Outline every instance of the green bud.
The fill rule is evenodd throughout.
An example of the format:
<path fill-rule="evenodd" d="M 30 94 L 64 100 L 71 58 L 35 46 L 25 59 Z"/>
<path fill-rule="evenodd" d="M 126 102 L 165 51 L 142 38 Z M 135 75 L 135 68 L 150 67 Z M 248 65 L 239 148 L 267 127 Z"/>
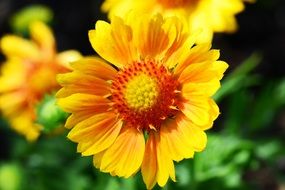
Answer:
<path fill-rule="evenodd" d="M 43 131 L 47 133 L 48 133 L 52 131 L 57 128 L 61 127 L 65 121 L 68 116 L 68 114 L 62 110 L 62 109 L 57 106 L 55 97 L 52 95 L 46 95 L 42 101 L 38 104 L 36 109 L 37 111 L 37 120 L 36 122 L 43 126 Z"/>

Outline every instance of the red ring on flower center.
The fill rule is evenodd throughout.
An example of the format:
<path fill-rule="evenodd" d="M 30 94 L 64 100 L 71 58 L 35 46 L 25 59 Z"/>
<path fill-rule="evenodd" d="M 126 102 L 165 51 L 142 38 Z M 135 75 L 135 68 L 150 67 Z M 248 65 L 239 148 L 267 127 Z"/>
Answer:
<path fill-rule="evenodd" d="M 158 2 L 159 3 L 166 8 L 174 8 L 183 7 L 191 5 L 195 5 L 198 1 L 199 0 L 157 0 Z"/>
<path fill-rule="evenodd" d="M 172 75 L 164 66 L 151 61 L 147 62 L 137 62 L 126 68 L 118 72 L 117 77 L 113 80 L 112 85 L 112 99 L 114 103 L 114 107 L 120 114 L 123 119 L 139 129 L 148 131 L 151 129 L 159 130 L 162 122 L 167 118 L 171 117 L 175 114 L 176 110 L 177 96 L 177 90 L 179 83 Z M 131 98 L 141 98 L 140 94 L 147 93 L 151 93 L 155 90 L 154 95 L 150 97 L 155 99 L 146 100 L 146 105 L 140 102 L 134 106 L 130 101 L 126 95 L 129 91 L 128 89 L 131 83 L 132 86 L 134 82 L 139 85 L 136 87 L 131 87 L 139 91 L 142 90 L 137 97 L 136 97 L 135 93 Z M 149 88 L 141 84 L 136 81 L 140 77 L 152 84 L 155 83 L 155 87 Z M 146 94 L 146 99 L 149 98 Z"/>

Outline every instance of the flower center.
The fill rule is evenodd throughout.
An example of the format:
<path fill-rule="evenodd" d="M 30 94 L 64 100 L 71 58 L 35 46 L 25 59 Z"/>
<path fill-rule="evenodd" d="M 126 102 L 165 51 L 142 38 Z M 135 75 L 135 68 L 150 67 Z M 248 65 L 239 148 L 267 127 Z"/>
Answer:
<path fill-rule="evenodd" d="M 151 107 L 155 103 L 159 93 L 157 84 L 156 80 L 145 74 L 141 74 L 139 75 L 134 77 L 127 83 L 124 95 L 124 97 L 129 107 L 132 108 L 137 111 L 142 111 L 146 110 Z"/>
<path fill-rule="evenodd" d="M 114 107 L 123 119 L 132 125 L 145 131 L 153 130 L 159 130 L 162 122 L 166 119 L 174 116 L 177 109 L 176 102 L 177 104 L 177 94 L 178 82 L 165 67 L 152 61 L 146 62 L 138 62 L 118 72 L 118 75 L 112 83 L 112 99 L 114 103 Z"/>
<path fill-rule="evenodd" d="M 198 0 L 157 0 L 160 4 L 167 8 L 175 8 L 187 6 L 192 4 L 192 5 L 197 3 Z"/>

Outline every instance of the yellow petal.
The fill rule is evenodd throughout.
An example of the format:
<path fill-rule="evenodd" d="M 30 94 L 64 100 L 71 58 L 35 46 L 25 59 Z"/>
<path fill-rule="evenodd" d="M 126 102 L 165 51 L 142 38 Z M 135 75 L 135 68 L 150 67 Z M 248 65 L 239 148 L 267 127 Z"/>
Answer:
<path fill-rule="evenodd" d="M 198 29 L 203 29 L 197 40 L 198 43 L 202 43 L 212 41 L 213 33 L 216 32 L 233 32 L 237 27 L 235 16 L 237 13 L 241 12 L 244 8 L 243 2 L 251 2 L 255 0 L 201 0 L 193 2 L 194 1 L 171 1 L 153 0 L 143 1 L 121 0 L 105 0 L 101 7 L 104 12 L 108 12 L 108 17 L 112 19 L 115 15 L 124 17 L 134 10 L 140 13 L 144 13 L 151 14 L 158 12 L 162 13 L 164 17 L 165 16 L 175 16 L 186 19 L 190 28 L 191 33 Z M 185 2 L 189 3 L 187 6 Z M 136 20 L 132 21 L 136 23 Z"/>
<path fill-rule="evenodd" d="M 92 85 L 99 88 L 95 89 L 97 88 L 90 88 L 90 86 L 77 85 L 71 84 L 67 86 L 62 88 L 56 93 L 56 97 L 59 98 L 64 98 L 71 95 L 75 93 L 86 94 L 101 96 L 107 97 L 110 93 L 109 89 L 104 86 L 103 87 L 99 85 Z"/>
<path fill-rule="evenodd" d="M 5 35 L 1 40 L 1 49 L 4 54 L 8 57 L 15 57 L 24 58 L 35 59 L 39 58 L 40 54 L 40 53 L 37 47 L 33 42 L 29 41 L 17 36 L 11 35 Z"/>
<path fill-rule="evenodd" d="M 218 1 L 214 3 L 210 6 L 214 7 L 215 6 L 216 11 L 212 11 L 212 24 L 215 31 L 221 32 L 225 31 L 226 32 L 234 32 L 232 31 L 236 30 L 236 22 L 234 17 L 235 15 L 243 10 L 244 10 L 244 5 L 242 0 L 233 0 L 231 1 Z"/>
<path fill-rule="evenodd" d="M 22 87 L 25 83 L 26 77 L 26 71 L 24 65 L 20 59 L 13 58 L 8 60 L 4 63 L 3 64 L 1 68 L 1 72 L 0 72 L 2 75 L 0 78 L 0 93 L 6 92 L 18 89 Z"/>
<path fill-rule="evenodd" d="M 210 111 L 213 119 L 214 121 L 218 116 L 220 114 L 218 105 L 217 105 L 213 99 L 209 99 L 210 109 L 211 107 Z"/>
<path fill-rule="evenodd" d="M 126 126 L 122 132 L 118 137 L 111 147 L 107 149 L 102 159 L 101 165 L 100 169 L 104 172 L 109 172 L 120 177 L 124 177 L 127 178 L 137 172 L 140 167 L 142 163 L 145 149 L 145 143 L 143 133 L 132 126 Z"/>
<path fill-rule="evenodd" d="M 179 51 L 187 46 L 187 52 L 189 49 L 189 47 L 192 47 L 195 41 L 196 36 L 193 34 L 189 35 L 189 31 L 187 25 L 187 20 L 186 20 L 182 18 L 178 18 L 174 16 L 174 17 L 169 18 L 165 21 L 170 23 L 170 26 L 175 28 L 175 33 L 174 38 L 175 38 L 168 49 L 165 55 L 164 62 L 166 63 L 169 58 L 172 57 L 173 54 L 177 54 L 175 55 L 180 56 L 180 52 Z M 172 69 L 171 65 L 169 65 L 165 64 L 168 66 Z M 176 64 L 177 59 L 173 62 Z M 170 33 L 171 29 L 167 32 Z"/>
<path fill-rule="evenodd" d="M 203 151 L 206 146 L 207 141 L 207 137 L 205 133 L 201 128 L 197 126 L 186 118 L 183 114 L 179 114 L 175 120 L 177 124 L 177 129 L 179 132 L 181 140 L 184 140 L 182 141 L 186 144 L 183 146 L 188 146 L 192 147 L 195 151 Z"/>
<path fill-rule="evenodd" d="M 94 110 L 90 109 L 91 110 L 87 110 L 77 111 L 69 116 L 66 121 L 65 126 L 66 128 L 70 129 L 76 125 L 77 124 L 84 120 L 85 120 L 96 114 L 101 113 L 97 110 L 98 111 Z"/>
<path fill-rule="evenodd" d="M 197 35 L 196 42 L 197 44 L 201 44 L 211 42 L 213 38 L 214 32 L 213 28 L 212 28 L 203 14 L 202 15 L 200 14 L 201 15 L 196 15 L 196 18 L 192 20 L 190 18 L 189 22 L 190 28 L 190 32 L 195 32 L 193 31 L 199 30 L 201 31 L 198 36 Z"/>
<path fill-rule="evenodd" d="M 113 126 L 117 120 L 117 116 L 115 113 L 109 112 L 104 112 L 106 113 L 97 114 L 85 120 L 84 120 L 79 123 L 69 132 L 68 137 L 70 139 L 73 141 L 81 143 L 83 142 L 83 143 L 87 142 L 91 144 L 95 142 L 100 138 L 100 133 L 98 137 L 98 132 L 99 134 L 101 130 L 103 132 L 107 130 L 103 128 L 106 126 Z"/>
<path fill-rule="evenodd" d="M 27 99 L 26 94 L 20 91 L 13 91 L 15 92 L 5 93 L 0 95 L 0 109 L 6 117 L 7 116 L 17 114 L 18 111 L 22 111 L 24 109 L 27 102 L 26 97 Z"/>
<path fill-rule="evenodd" d="M 164 148 L 167 149 L 168 147 L 168 151 L 171 158 L 172 159 L 176 161 L 180 161 L 185 158 L 192 158 L 194 154 L 194 149 L 185 142 L 187 139 L 183 138 L 183 135 L 184 131 L 178 130 L 177 123 L 173 120 L 171 121 L 167 121 L 161 128 L 160 134 L 160 138 L 163 144 L 168 145 Z"/>
<path fill-rule="evenodd" d="M 108 17 L 111 19 L 115 16 L 121 16 L 123 17 L 129 14 L 130 14 L 130 12 L 134 10 L 140 15 L 143 13 L 149 13 L 150 9 L 146 8 L 146 5 L 150 5 L 148 6 L 153 7 L 153 2 L 157 2 L 152 0 L 150 1 L 139 1 L 125 0 L 121 1 L 115 0 L 105 0 L 101 8 L 102 11 L 107 13 L 109 11 Z M 134 17 L 132 18 L 136 18 L 138 17 Z M 141 9 L 142 7 L 143 11 Z"/>
<path fill-rule="evenodd" d="M 199 126 L 202 130 L 206 130 L 212 127 L 213 125 L 214 120 L 216 120 L 216 119 L 220 113 L 219 111 L 219 107 L 217 105 L 214 101 L 215 100 L 209 99 L 209 103 L 210 107 L 209 113 L 211 117 L 211 118 L 208 124 L 207 124 L 203 126 Z"/>
<path fill-rule="evenodd" d="M 222 79 L 223 75 L 223 74 L 229 66 L 226 62 L 222 61 L 215 61 L 213 64 L 213 70 L 215 70 L 217 78 L 220 80 Z"/>
<path fill-rule="evenodd" d="M 107 99 L 100 96 L 93 95 L 89 94 L 82 94 L 78 93 L 67 97 L 58 99 L 57 103 L 64 111 L 69 112 L 75 112 L 85 110 L 95 110 L 99 112 L 103 112 L 108 110 L 110 107 L 110 101 Z"/>
<path fill-rule="evenodd" d="M 55 49 L 55 40 L 53 36 L 52 32 L 49 27 L 42 22 L 40 21 L 35 21 L 31 23 L 30 28 L 30 33 L 32 38 L 41 48 L 50 53 L 54 53 Z"/>
<path fill-rule="evenodd" d="M 85 57 L 81 59 L 70 64 L 73 69 L 79 72 L 90 75 L 106 80 L 111 80 L 116 76 L 117 72 L 112 66 L 105 62 L 101 59 L 94 57 Z"/>
<path fill-rule="evenodd" d="M 158 14 L 149 18 L 149 15 L 144 15 L 144 19 L 143 17 L 140 22 L 136 22 L 137 18 L 134 16 L 132 23 L 132 27 L 134 31 L 134 42 L 138 48 L 139 53 L 142 59 L 149 58 L 160 60 L 165 57 L 166 52 L 171 46 L 180 31 L 177 31 L 175 19 L 173 18 L 165 19 L 160 15 Z"/>
<path fill-rule="evenodd" d="M 83 156 L 87 156 L 96 154 L 106 149 L 112 145 L 118 136 L 121 130 L 123 123 L 121 120 L 118 120 L 115 124 L 109 125 L 105 125 L 101 127 L 98 127 L 98 129 L 93 129 L 95 134 L 93 138 L 94 138 L 92 146 L 89 147 L 85 150 L 82 153 Z M 95 133 L 95 130 L 96 131 L 98 132 Z"/>
<path fill-rule="evenodd" d="M 77 72 L 78 71 L 74 71 L 70 73 L 60 74 L 57 75 L 57 80 L 60 85 L 64 86 L 64 88 L 58 92 L 57 97 L 63 97 L 69 94 L 74 93 L 86 93 L 93 94 L 101 96 L 104 96 L 110 94 L 110 83 L 104 80 L 94 76 L 81 73 Z"/>
<path fill-rule="evenodd" d="M 101 151 L 103 152 L 98 153 L 93 156 L 93 165 L 97 168 L 99 169 L 101 165 L 102 158 L 105 152 L 106 151 Z"/>
<path fill-rule="evenodd" d="M 175 74 L 179 75 L 185 68 L 191 64 L 196 63 L 200 63 L 206 61 L 211 61 L 211 60 L 215 61 L 218 57 L 216 52 L 214 53 L 210 51 L 209 53 L 209 51 L 211 47 L 211 44 L 209 43 L 202 43 L 204 44 L 199 44 L 191 48 L 190 46 L 189 48 L 188 46 L 188 50 L 185 50 L 185 54 L 186 55 L 182 56 L 176 60 L 176 63 L 178 63 L 174 70 L 174 74 Z M 191 49 L 189 50 L 190 47 Z"/>
<path fill-rule="evenodd" d="M 91 86 L 89 87 L 92 88 L 92 85 L 98 83 L 103 86 L 107 86 L 105 87 L 111 86 L 106 81 L 98 77 L 76 71 L 73 71 L 73 72 L 62 74 L 58 74 L 57 79 L 60 85 L 65 86 L 72 84 L 83 85 Z"/>
<path fill-rule="evenodd" d="M 58 54 L 57 55 L 56 59 L 59 64 L 71 70 L 72 70 L 72 66 L 71 68 L 70 63 L 78 60 L 82 58 L 82 56 L 79 51 L 73 50 L 67 50 L 69 51 L 65 51 Z"/>
<path fill-rule="evenodd" d="M 169 175 L 174 182 L 175 180 L 175 171 L 173 162 L 170 157 L 169 153 L 165 147 L 167 147 L 167 143 L 166 145 L 163 141 L 162 142 L 159 136 L 156 136 L 157 152 L 157 161 L 158 165 L 157 180 L 158 183 L 161 187 L 165 186 L 166 183 L 169 177 Z"/>
<path fill-rule="evenodd" d="M 221 86 L 220 82 L 217 78 L 213 78 L 213 79 L 207 82 L 203 82 L 199 83 L 191 82 L 184 84 L 183 84 L 181 92 L 182 92 L 182 95 L 185 99 L 190 100 L 191 96 L 200 94 L 198 95 L 210 96 L 208 97 L 213 96 L 220 87 Z"/>
<path fill-rule="evenodd" d="M 180 106 L 179 107 L 183 114 L 185 114 L 185 116 L 195 124 L 201 126 L 205 125 L 209 122 L 211 117 L 209 111 L 210 108 L 209 103 L 207 98 L 200 98 L 194 97 L 196 98 L 189 99 L 188 101 L 184 101 L 182 105 Z"/>
<path fill-rule="evenodd" d="M 34 141 L 39 137 L 40 133 L 40 126 L 34 123 L 33 115 L 31 113 L 27 112 L 22 112 L 16 116 L 9 119 L 11 126 L 14 130 L 20 134 L 25 136 L 28 141 Z"/>
<path fill-rule="evenodd" d="M 191 31 L 198 29 L 196 28 L 201 28 L 204 30 L 198 40 L 199 43 L 209 41 L 211 41 L 214 32 L 234 32 L 237 28 L 236 20 L 234 16 L 239 12 L 243 10 L 244 6 L 242 0 L 226 0 L 220 1 L 215 0 L 211 1 L 199 1 L 199 6 L 193 11 L 189 20 L 190 26 Z"/>
<path fill-rule="evenodd" d="M 124 23 L 122 19 L 115 16 L 112 20 L 111 25 L 103 21 L 97 21 L 96 23 L 95 30 L 89 30 L 89 39 L 94 50 L 103 58 L 116 66 L 121 68 L 125 65 L 132 63 L 134 54 L 134 49 L 131 48 L 130 44 L 132 44 L 132 32 L 130 27 Z"/>
<path fill-rule="evenodd" d="M 223 77 L 223 73 L 225 72 L 228 67 L 228 64 L 222 61 L 216 61 L 209 60 L 199 63 L 195 63 L 191 64 L 184 69 L 179 76 L 179 79 L 178 79 L 180 83 L 194 82 L 199 83 L 203 82 L 207 82 L 215 78 L 219 80 Z M 211 50 L 214 52 L 216 51 Z"/>
<path fill-rule="evenodd" d="M 173 69 L 178 64 L 184 62 L 184 61 L 189 55 L 189 51 L 191 47 L 195 44 L 197 33 L 196 33 L 186 37 L 188 38 L 184 41 L 183 37 L 179 38 L 181 39 L 181 46 L 177 46 L 177 47 L 171 56 L 166 60 L 165 64 L 168 68 Z"/>
<path fill-rule="evenodd" d="M 202 82 L 210 80 L 215 77 L 215 73 L 213 72 L 207 72 L 208 68 L 210 67 L 212 63 L 208 61 L 204 61 L 206 62 L 199 63 L 195 63 L 191 64 L 183 70 L 179 76 L 178 80 L 180 83 L 193 82 Z"/>
<path fill-rule="evenodd" d="M 141 168 L 142 175 L 144 182 L 146 185 L 147 189 L 152 189 L 156 183 L 156 176 L 158 168 L 157 165 L 157 160 L 156 143 L 155 138 L 153 133 L 152 132 L 149 134 L 148 141 L 147 139 L 145 150 L 144 157 Z"/>

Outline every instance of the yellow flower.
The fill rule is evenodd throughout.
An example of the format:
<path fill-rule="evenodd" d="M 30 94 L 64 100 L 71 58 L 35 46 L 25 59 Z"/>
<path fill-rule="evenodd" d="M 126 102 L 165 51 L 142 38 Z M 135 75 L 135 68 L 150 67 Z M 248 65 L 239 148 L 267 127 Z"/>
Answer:
<path fill-rule="evenodd" d="M 59 89 L 59 86 L 56 81 L 56 74 L 68 71 L 66 67 L 69 61 L 73 61 L 82 56 L 78 52 L 70 50 L 56 55 L 55 42 L 52 32 L 43 22 L 35 21 L 30 26 L 30 33 L 32 40 L 30 41 L 14 35 L 7 35 L 1 38 L 1 52 L 8 58 L 1 68 L 0 85 L 0 110 L 10 123 L 12 128 L 24 136 L 30 141 L 36 140 L 40 133 L 40 126 L 35 123 L 36 118 L 35 109 L 36 104 L 39 102 L 45 93 L 49 93 Z"/>
<path fill-rule="evenodd" d="M 109 12 L 109 16 L 110 18 L 115 15 L 118 16 L 123 16 L 127 14 L 130 10 L 134 10 L 138 11 L 142 13 L 160 13 L 167 16 L 172 15 L 178 16 L 187 20 L 189 24 L 190 30 L 192 32 L 198 30 L 203 30 L 199 38 L 199 42 L 206 42 L 212 39 L 214 32 L 224 32 L 231 33 L 237 31 L 237 25 L 235 17 L 236 14 L 244 10 L 244 6 L 243 1 L 254 1 L 252 0 L 144 0 L 146 1 L 138 0 L 105 0 L 102 6 L 102 10 L 105 12 Z"/>
<path fill-rule="evenodd" d="M 206 143 L 206 135 L 204 131 L 212 126 L 219 113 L 218 107 L 211 98 L 220 86 L 220 80 L 228 65 L 222 61 L 217 61 L 219 54 L 219 50 L 210 50 L 210 43 L 195 45 L 196 36 L 189 33 L 177 17 L 163 19 L 161 15 L 151 16 L 128 17 L 125 21 L 118 17 L 113 17 L 110 24 L 103 21 L 98 21 L 94 30 L 89 30 L 89 38 L 93 47 L 109 64 L 99 58 L 89 57 L 84 58 L 71 64 L 73 72 L 58 75 L 58 81 L 64 87 L 57 92 L 58 104 L 66 111 L 72 113 L 66 123 L 66 128 L 72 128 L 68 135 L 71 140 L 78 143 L 78 151 L 84 156 L 94 155 L 94 165 L 102 171 L 125 178 L 132 176 L 141 168 L 143 179 L 149 190 L 157 183 L 161 186 L 165 185 L 169 177 L 175 181 L 175 173 L 173 161 L 179 161 L 185 158 L 192 158 L 195 152 L 204 150 Z"/>

